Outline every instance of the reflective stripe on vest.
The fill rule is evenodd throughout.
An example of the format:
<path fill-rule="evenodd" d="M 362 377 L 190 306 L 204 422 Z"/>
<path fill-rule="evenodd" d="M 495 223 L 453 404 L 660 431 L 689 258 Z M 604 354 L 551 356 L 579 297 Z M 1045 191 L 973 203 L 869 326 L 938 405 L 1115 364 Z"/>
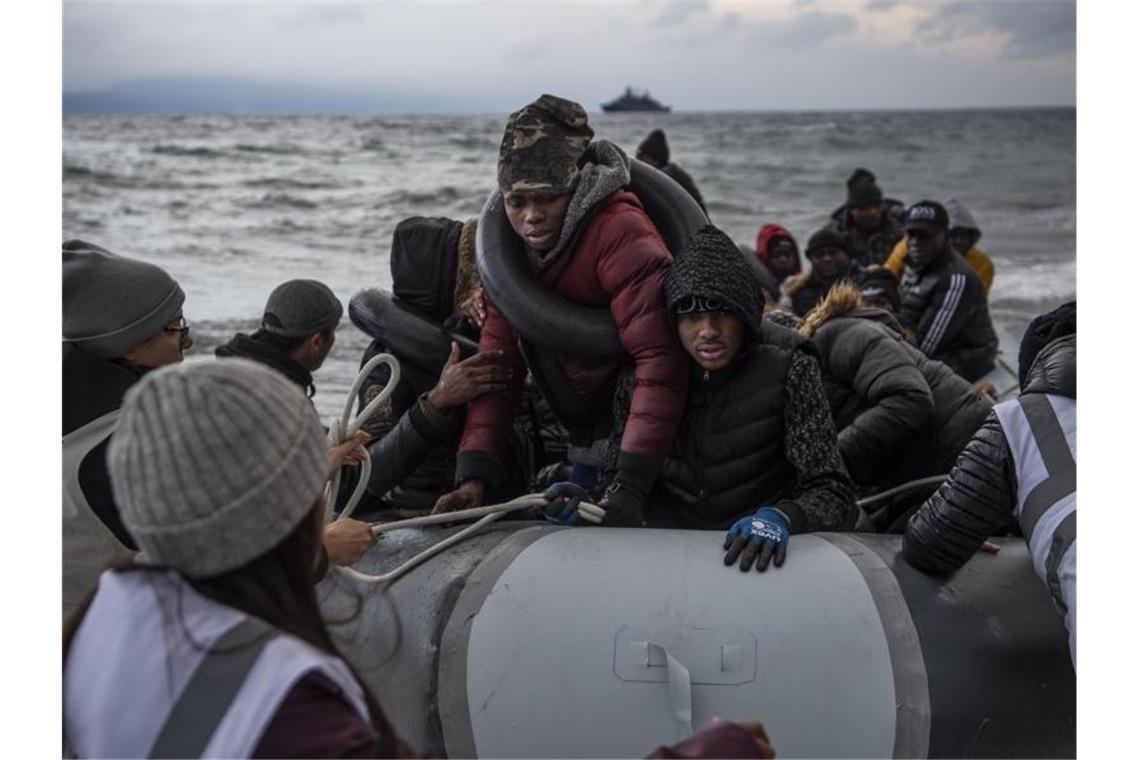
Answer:
<path fill-rule="evenodd" d="M 317 671 L 331 680 L 364 721 L 369 719 L 361 688 L 342 661 L 319 651 L 295 637 L 269 628 L 265 623 L 201 596 L 175 573 L 154 571 L 107 572 L 100 576 L 98 592 L 72 642 L 64 668 L 64 728 L 67 744 L 81 757 L 250 757 L 284 699 L 305 673 Z"/>
<path fill-rule="evenodd" d="M 132 554 L 131 550 L 120 542 L 94 511 L 86 499 L 79 481 L 79 471 L 84 460 L 92 450 L 104 442 L 114 431 L 119 415 L 116 409 L 69 433 L 62 439 L 63 495 L 63 612 L 65 616 L 76 607 L 95 584 L 100 574 L 112 558 Z"/>
<path fill-rule="evenodd" d="M 1028 544 L 1036 572 L 1046 584 L 1070 631 L 1070 644 L 1075 656 L 1076 546 L 1076 400 L 1056 395 L 1033 393 L 994 406 L 1014 459 L 1018 490 L 1015 514 Z"/>

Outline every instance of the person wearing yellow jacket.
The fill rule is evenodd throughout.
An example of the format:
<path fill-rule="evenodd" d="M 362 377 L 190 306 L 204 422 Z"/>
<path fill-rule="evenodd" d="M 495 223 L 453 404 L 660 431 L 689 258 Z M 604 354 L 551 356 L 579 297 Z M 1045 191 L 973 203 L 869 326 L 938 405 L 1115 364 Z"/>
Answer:
<path fill-rule="evenodd" d="M 978 275 L 987 296 L 992 285 L 995 269 L 993 262 L 989 256 L 976 245 L 981 236 L 981 232 L 969 211 L 956 199 L 951 198 L 947 203 L 946 207 L 950 220 L 949 245 L 960 254 Z M 899 279 L 902 275 L 908 250 L 905 235 L 896 245 L 884 265 L 888 269 Z"/>

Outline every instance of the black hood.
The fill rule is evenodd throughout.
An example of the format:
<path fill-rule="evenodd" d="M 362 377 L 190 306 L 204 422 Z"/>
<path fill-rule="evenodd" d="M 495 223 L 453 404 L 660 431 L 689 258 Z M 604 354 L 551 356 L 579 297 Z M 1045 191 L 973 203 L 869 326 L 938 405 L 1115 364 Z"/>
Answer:
<path fill-rule="evenodd" d="M 1028 371 L 1023 387 L 1023 393 L 1048 393 L 1076 399 L 1077 335 L 1074 333 L 1054 340 L 1040 350 Z"/>
<path fill-rule="evenodd" d="M 903 329 L 895 314 L 883 309 L 875 307 L 864 306 L 854 309 L 843 316 L 847 317 L 860 318 L 876 322 L 883 325 L 899 335 L 903 336 Z"/>
<path fill-rule="evenodd" d="M 464 224 L 460 221 L 439 217 L 412 217 L 399 222 L 393 234 L 390 258 L 393 294 L 401 303 L 427 319 L 440 323 L 453 313 L 459 239 Z"/>
<path fill-rule="evenodd" d="M 214 352 L 218 358 L 236 357 L 248 359 L 270 367 L 278 371 L 300 387 L 311 398 L 315 392 L 312 375 L 308 370 L 289 357 L 288 353 L 275 343 L 276 336 L 269 335 L 262 329 L 251 335 L 239 333 L 228 343 L 217 347 Z"/>

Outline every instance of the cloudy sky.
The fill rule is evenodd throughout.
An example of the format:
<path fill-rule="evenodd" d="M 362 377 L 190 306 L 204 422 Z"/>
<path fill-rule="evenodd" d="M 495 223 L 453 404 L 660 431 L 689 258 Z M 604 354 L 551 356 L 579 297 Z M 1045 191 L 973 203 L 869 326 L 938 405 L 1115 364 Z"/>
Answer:
<path fill-rule="evenodd" d="M 918 3 L 865 0 L 838 2 L 706 0 L 687 2 L 391 2 L 112 2 L 72 0 L 63 4 L 63 91 L 92 91 L 140 79 L 230 80 L 372 93 L 378 110 L 397 110 L 413 101 L 420 111 L 501 112 L 548 90 L 581 101 L 591 110 L 629 85 L 646 88 L 678 110 L 953 107 L 1075 104 L 1075 3 L 1065 0 Z"/>

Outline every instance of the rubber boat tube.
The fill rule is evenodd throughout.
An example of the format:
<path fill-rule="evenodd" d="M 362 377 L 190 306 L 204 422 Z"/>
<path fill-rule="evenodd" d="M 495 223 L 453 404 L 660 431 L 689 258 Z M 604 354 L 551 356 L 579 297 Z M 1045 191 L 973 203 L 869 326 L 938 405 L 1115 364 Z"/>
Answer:
<path fill-rule="evenodd" d="M 464 336 L 450 334 L 437 325 L 399 305 L 392 294 L 387 291 L 376 289 L 366 289 L 353 296 L 349 304 L 350 319 L 358 328 L 379 341 L 402 362 L 407 362 L 438 375 L 439 370 L 448 359 L 452 340 L 459 343 L 462 358 L 467 358 L 477 352 L 477 344 Z"/>
<path fill-rule="evenodd" d="M 506 215 L 502 193 L 498 189 L 490 195 L 481 213 L 476 235 L 476 260 L 484 288 L 503 316 L 527 341 L 567 357 L 605 361 L 622 360 L 628 355 L 620 342 L 615 324 L 608 309 L 583 306 L 570 301 L 545 284 L 528 264 L 521 239 L 513 232 Z M 631 159 L 631 190 L 636 194 L 671 252 L 676 255 L 690 236 L 709 221 L 700 207 L 682 187 L 662 172 L 636 159 Z"/>
<path fill-rule="evenodd" d="M 384 590 L 333 577 L 317 588 L 327 618 L 351 621 L 329 626 L 342 652 L 357 667 L 401 736 L 422 754 L 457 757 L 639 757 L 712 719 L 762 720 L 782 757 L 1069 757 L 1075 756 L 1075 680 L 1065 627 L 1035 573 L 1022 539 L 997 539 L 999 554 L 978 554 L 949 579 L 927 577 L 900 559 L 900 536 L 828 533 L 793 535 L 786 565 L 763 574 L 724 567 L 720 532 L 566 527 L 504 521 L 423 563 Z M 454 530 L 394 529 L 355 566 L 367 572 L 387 571 Z"/>

